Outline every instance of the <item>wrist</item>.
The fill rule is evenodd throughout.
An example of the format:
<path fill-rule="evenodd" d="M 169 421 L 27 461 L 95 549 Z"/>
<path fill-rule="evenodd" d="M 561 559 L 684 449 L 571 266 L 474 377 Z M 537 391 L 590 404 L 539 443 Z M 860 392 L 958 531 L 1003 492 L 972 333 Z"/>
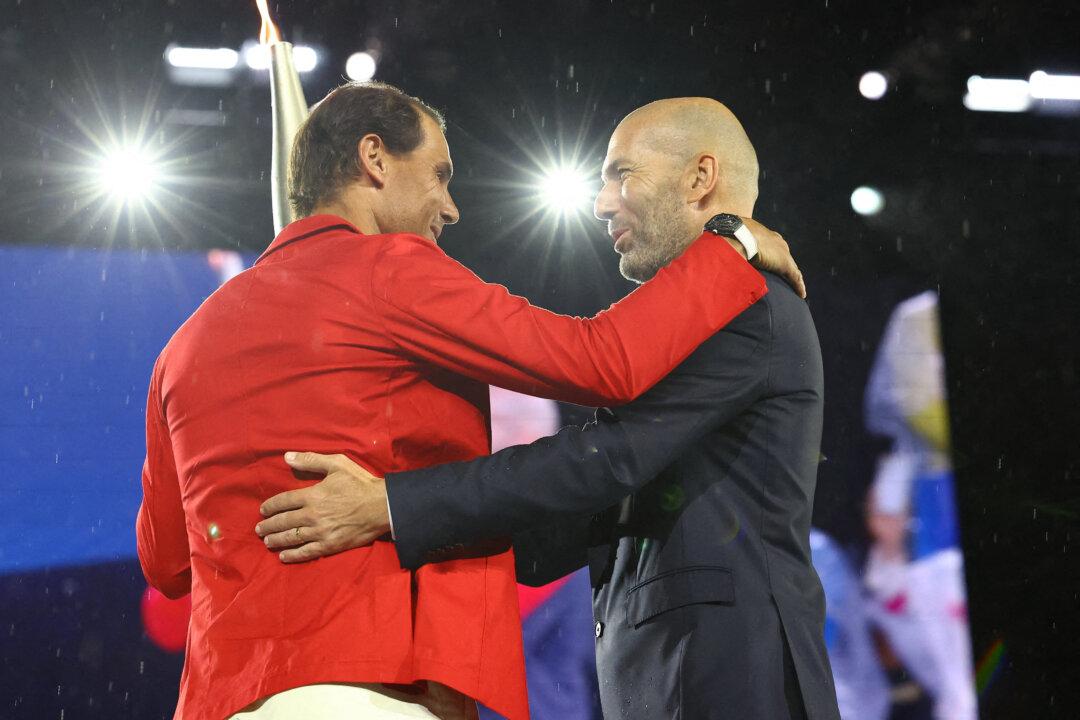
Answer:
<path fill-rule="evenodd" d="M 383 535 L 390 535 L 391 540 L 396 540 L 396 536 L 394 530 L 392 515 L 390 509 L 390 502 L 387 490 L 386 478 L 377 478 L 375 482 L 381 496 L 380 507 L 380 514 L 377 519 L 379 523 L 378 528 Z"/>
<path fill-rule="evenodd" d="M 726 238 L 731 242 L 739 244 L 740 254 L 750 262 L 754 261 L 758 253 L 758 242 L 754 235 L 739 216 L 729 213 L 720 213 L 712 217 L 704 226 L 704 230 Z"/>
<path fill-rule="evenodd" d="M 725 236 L 719 236 L 724 240 L 745 260 L 748 260 L 746 248 L 737 240 L 733 238 Z"/>

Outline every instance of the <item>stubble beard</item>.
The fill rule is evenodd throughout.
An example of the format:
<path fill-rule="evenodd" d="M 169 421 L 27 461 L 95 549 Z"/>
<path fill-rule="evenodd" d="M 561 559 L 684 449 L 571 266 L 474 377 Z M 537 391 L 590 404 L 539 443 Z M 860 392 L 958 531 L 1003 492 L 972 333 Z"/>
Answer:
<path fill-rule="evenodd" d="M 655 198 L 644 210 L 639 236 L 634 238 L 634 243 L 630 251 L 620 257 L 619 270 L 624 277 L 635 282 L 642 283 L 650 279 L 663 267 L 667 265 L 686 249 L 696 236 L 685 214 L 682 200 L 674 190 Z"/>

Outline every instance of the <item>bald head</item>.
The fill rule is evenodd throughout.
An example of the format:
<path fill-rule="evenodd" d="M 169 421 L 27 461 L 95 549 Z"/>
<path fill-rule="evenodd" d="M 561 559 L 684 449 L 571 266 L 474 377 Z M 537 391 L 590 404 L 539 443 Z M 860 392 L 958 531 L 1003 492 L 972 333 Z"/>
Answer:
<path fill-rule="evenodd" d="M 683 251 L 700 233 L 705 221 L 721 211 L 751 217 L 757 197 L 758 164 L 755 151 L 739 121 L 723 104 L 709 98 L 680 98 L 656 101 L 632 112 L 621 121 L 611 136 L 603 169 L 603 186 L 593 206 L 597 217 L 608 222 L 608 230 L 620 259 L 620 271 L 630 279 L 644 282 Z"/>
<path fill-rule="evenodd" d="M 739 120 L 724 104 L 710 98 L 689 97 L 658 100 L 633 111 L 621 121 L 615 132 L 633 136 L 634 142 L 642 142 L 679 165 L 694 161 L 704 154 L 716 159 L 718 172 L 717 185 L 714 198 L 721 209 L 749 216 L 757 199 L 759 170 L 756 152 Z"/>

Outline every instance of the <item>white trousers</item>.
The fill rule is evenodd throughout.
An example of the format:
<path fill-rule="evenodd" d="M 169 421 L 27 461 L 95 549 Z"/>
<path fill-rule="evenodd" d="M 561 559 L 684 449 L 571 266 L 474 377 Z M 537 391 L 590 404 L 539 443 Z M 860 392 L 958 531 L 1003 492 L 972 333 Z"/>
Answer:
<path fill-rule="evenodd" d="M 404 718 L 421 718 L 441 720 L 474 720 L 477 716 L 476 704 L 459 693 L 434 683 L 429 683 L 429 692 L 422 695 L 408 695 L 379 684 L 358 684 L 337 683 L 311 685 L 294 688 L 265 698 L 230 716 L 229 720 L 394 720 Z"/>

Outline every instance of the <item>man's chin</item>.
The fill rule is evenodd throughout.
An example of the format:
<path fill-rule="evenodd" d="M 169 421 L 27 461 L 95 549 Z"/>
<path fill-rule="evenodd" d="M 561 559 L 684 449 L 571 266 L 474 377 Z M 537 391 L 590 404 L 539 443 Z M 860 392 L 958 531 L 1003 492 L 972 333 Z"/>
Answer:
<path fill-rule="evenodd" d="M 632 253 L 620 256 L 619 269 L 623 277 L 634 282 L 643 283 L 652 278 L 657 273 L 657 268 L 653 267 L 649 264 L 640 262 Z"/>

